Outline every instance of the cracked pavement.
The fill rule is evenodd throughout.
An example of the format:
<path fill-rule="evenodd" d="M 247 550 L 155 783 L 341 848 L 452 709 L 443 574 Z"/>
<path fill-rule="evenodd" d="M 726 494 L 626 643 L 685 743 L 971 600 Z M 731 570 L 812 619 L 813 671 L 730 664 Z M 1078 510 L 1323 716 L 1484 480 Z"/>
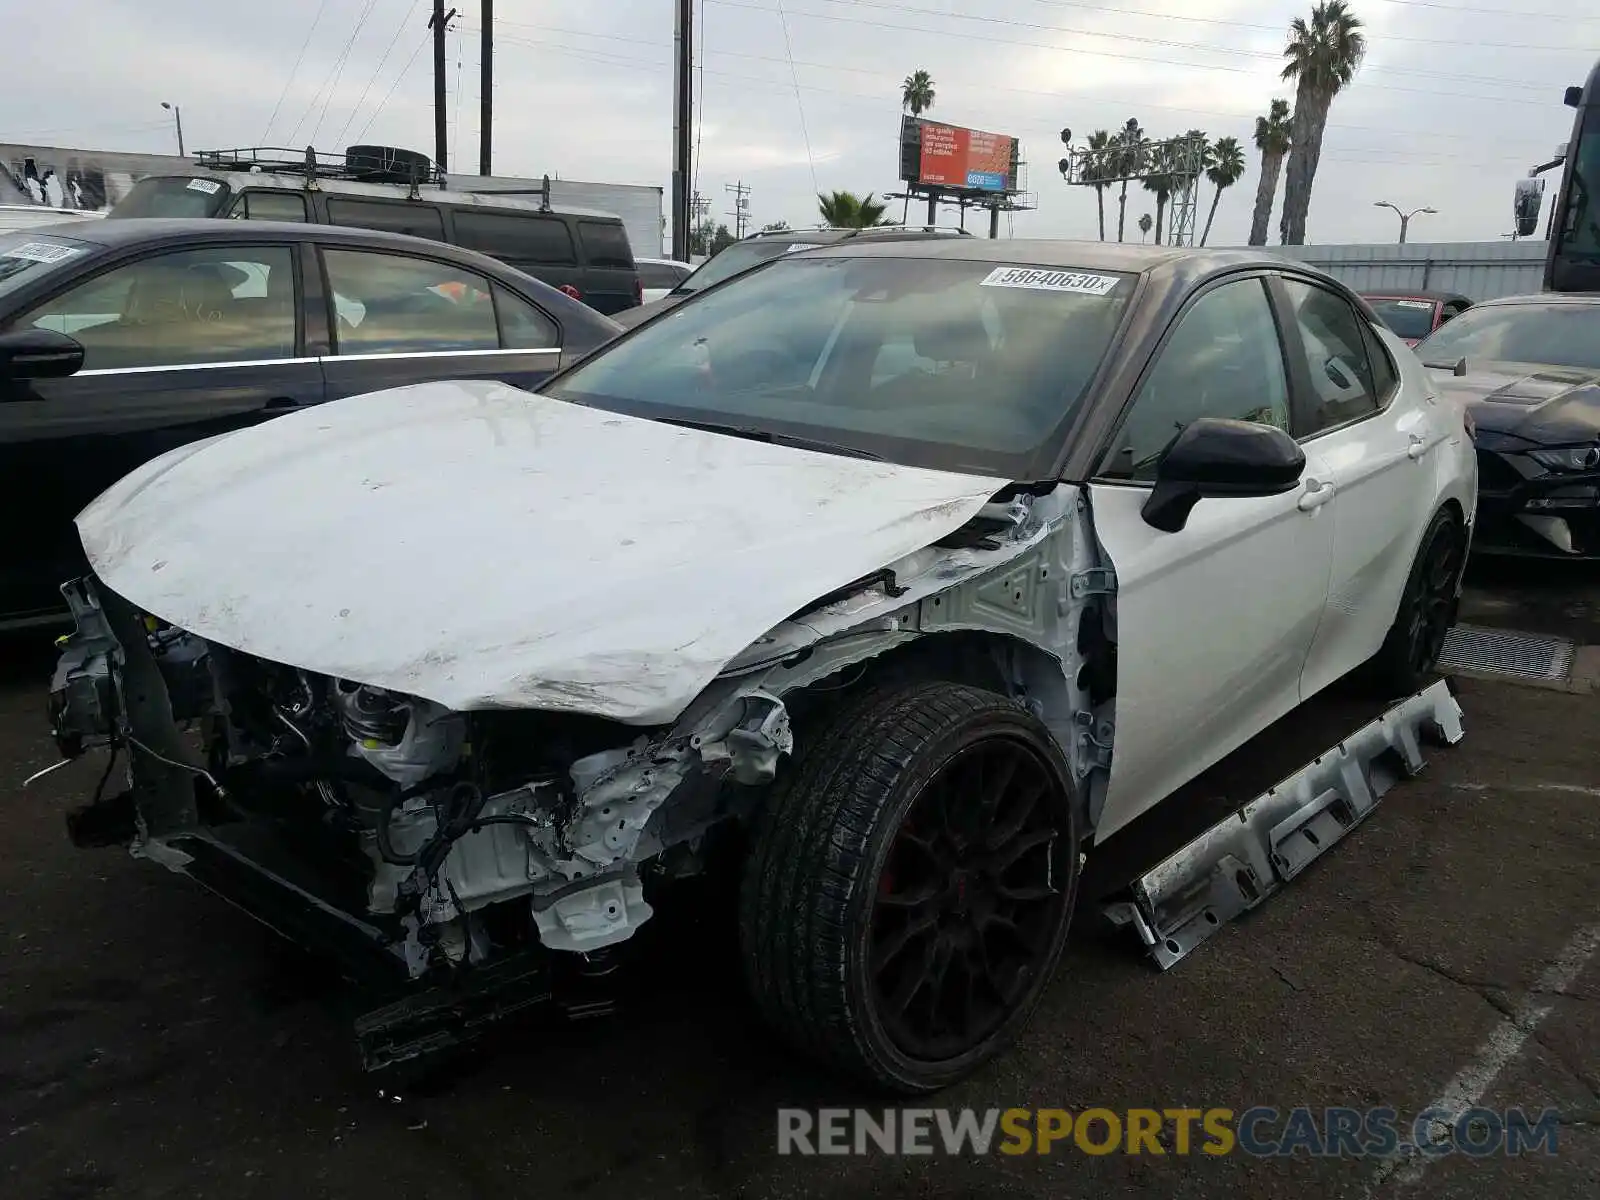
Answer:
<path fill-rule="evenodd" d="M 882 1106 L 797 1063 L 767 1036 L 741 994 L 730 913 L 709 888 L 647 926 L 620 1016 L 560 1028 L 532 1019 L 509 1028 L 453 1076 L 395 1098 L 354 1072 L 340 1016 L 343 994 L 326 972 L 184 880 L 114 851 L 78 852 L 65 841 L 60 812 L 93 784 L 94 762 L 67 768 L 24 795 L 15 782 L 51 760 L 41 709 L 49 653 L 13 641 L 0 657 L 0 805 L 6 836 L 0 871 L 0 1189 L 6 1197 L 387 1197 L 890 1196 L 1282 1197 L 1589 1197 L 1600 1193 L 1600 957 L 1572 954 L 1599 925 L 1600 698 L 1477 680 L 1459 683 L 1468 736 L 1454 749 L 1427 747 L 1427 771 L 1391 791 L 1370 819 L 1259 911 L 1227 927 L 1168 973 L 1157 972 L 1125 936 L 1082 918 L 1055 982 L 1017 1048 L 938 1100 L 938 1105 L 1092 1107 L 1393 1106 L 1404 1121 L 1445 1094 L 1475 1095 L 1486 1106 L 1561 1109 L 1557 1156 L 1434 1160 L 1414 1180 L 1369 1160 L 1079 1154 L 972 1159 L 780 1158 L 774 1153 L 777 1106 Z M 1103 886 L 1144 867 L 1377 713 L 1379 706 L 1343 685 L 1259 737 L 1091 859 L 1084 886 Z M 1518 569 L 1476 575 L 1463 618 L 1600 641 L 1600 574 Z"/>

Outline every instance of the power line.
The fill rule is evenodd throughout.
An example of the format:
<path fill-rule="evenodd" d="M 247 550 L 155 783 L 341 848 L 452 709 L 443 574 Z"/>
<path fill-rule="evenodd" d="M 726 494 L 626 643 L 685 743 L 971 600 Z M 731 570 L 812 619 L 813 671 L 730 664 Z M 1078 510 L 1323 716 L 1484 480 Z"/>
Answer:
<path fill-rule="evenodd" d="M 354 139 L 358 143 L 363 141 L 369 128 L 382 112 L 422 52 L 431 43 L 431 32 L 421 38 L 404 66 L 391 84 L 387 93 Z"/>
<path fill-rule="evenodd" d="M 904 33 L 911 32 L 932 36 L 1056 51 L 1061 53 L 1207 71 L 1252 75 L 1257 73 L 1244 67 L 1174 61 L 1169 58 L 1139 55 L 998 37 L 962 31 L 943 30 L 814 12 L 797 12 L 791 9 L 789 15 Z M 1424 94 L 1435 97 L 1522 104 L 1549 107 L 1545 101 L 1438 91 L 1434 88 L 1418 88 L 1367 82 L 1364 87 Z M 1164 46 L 1192 48 L 1211 53 L 1229 53 L 1281 63 L 1281 56 L 1269 53 L 1164 41 L 1127 35 L 1097 35 Z M 938 14 L 947 18 L 993 23 L 1081 36 L 1087 32 L 990 17 L 959 17 L 955 14 Z M 720 6 L 771 13 L 774 9 L 740 0 L 706 0 Z M 1497 81 L 1518 88 L 1530 87 L 1521 81 Z M 824 3 L 840 3 L 844 0 L 819 0 Z M 895 8 L 887 5 L 873 5 L 882 8 Z"/>
<path fill-rule="evenodd" d="M 314 144 L 322 126 L 326 119 L 339 81 L 348 62 L 353 47 L 376 5 L 377 0 L 367 0 L 359 16 L 355 27 L 345 44 L 337 61 L 335 70 L 328 85 L 327 94 L 316 124 L 313 128 L 309 140 Z"/>
<path fill-rule="evenodd" d="M 1036 3 L 1054 8 L 1065 8 L 1143 18 L 1165 22 L 1176 21 L 1273 33 L 1282 36 L 1286 31 L 1286 26 L 1272 25 L 1219 18 L 1198 17 L 1173 13 L 1165 13 L 1115 6 L 1087 3 L 1082 0 L 1032 0 Z M 1465 40 L 1395 34 L 1385 31 L 1381 40 L 1414 43 L 1474 47 L 1483 47 L 1482 38 Z M 1549 45 L 1497 42 L 1493 43 L 1496 49 L 1512 49 L 1571 53 L 1572 45 Z"/>
<path fill-rule="evenodd" d="M 1153 101 L 1108 97 L 1083 97 L 1070 93 L 1018 88 L 986 83 L 972 85 L 980 90 L 1041 97 L 1055 100 L 1121 107 L 1132 110 L 1155 109 L 1193 116 L 1218 117 L 1233 121 L 1250 122 L 1255 114 L 1161 104 Z M 667 66 L 659 61 L 624 57 L 586 47 L 577 47 L 501 34 L 500 40 L 527 48 L 557 50 L 567 54 L 601 56 L 596 60 L 626 65 Z M 1329 121 L 1328 128 L 1438 139 L 1461 140 L 1481 144 L 1482 134 L 1461 134 Z M 871 69 L 795 60 L 796 65 L 823 70 L 859 74 L 888 82 L 891 77 Z M 716 78 L 768 85 L 786 91 L 788 87 L 770 79 L 710 70 Z M 560 30 L 566 34 L 620 41 L 662 48 L 657 40 Z M 804 90 L 882 102 L 882 98 L 838 89 L 800 85 Z M 735 51 L 710 51 L 720 55 L 776 63 L 785 61 L 775 57 Z"/>
<path fill-rule="evenodd" d="M 263 145 L 267 142 L 271 128 L 278 116 L 281 108 L 305 55 L 317 27 L 327 6 L 327 0 L 321 0 L 315 15 L 273 110 L 261 139 Z"/>
<path fill-rule="evenodd" d="M 1358 153 L 1402 155 L 1394 159 L 1375 159 L 1355 158 L 1343 160 L 1349 162 L 1368 162 L 1374 165 L 1453 165 L 1490 162 L 1524 163 L 1538 152 L 1487 157 L 1475 151 L 1456 157 L 1423 161 L 1415 158 L 1403 149 L 1395 147 L 1347 147 L 1343 149 Z M 664 68 L 668 65 L 658 61 L 620 56 L 576 47 L 531 43 L 514 39 L 503 39 L 521 47 L 553 50 L 563 55 L 614 66 L 633 68 L 639 66 Z M 749 84 L 764 84 L 775 94 L 788 94 L 791 86 L 776 80 L 719 72 L 709 72 L 718 77 Z M 801 85 L 803 90 L 864 101 L 880 107 L 884 102 L 882 96 Z M 1038 133 L 1046 142 L 1055 139 L 1058 127 L 1012 122 L 1010 128 L 1019 133 Z M 1241 114 L 1218 113 L 1213 114 L 1241 120 L 1247 119 Z M 1176 109 L 1193 116 L 1201 110 Z M 1338 126 L 1330 122 L 1328 128 L 1353 128 L 1349 126 Z M 1431 134 L 1415 134 L 1411 136 L 1438 137 Z M 1329 155 L 1324 153 L 1322 161 L 1329 161 Z M 1147 104 L 1143 107 L 1171 107 Z M 1481 142 L 1481 138 L 1473 137 L 1473 142 Z M 1357 129 L 1372 130 L 1358 125 Z"/>
<path fill-rule="evenodd" d="M 384 52 L 340 132 L 336 142 L 344 144 L 345 135 L 366 101 L 374 84 L 406 29 L 411 23 L 423 0 L 414 0 L 401 24 L 397 27 Z"/>
<path fill-rule="evenodd" d="M 778 14 L 784 45 L 794 89 L 801 129 L 814 191 L 817 189 L 817 183 L 814 158 L 807 128 L 803 101 L 788 31 L 787 20 L 782 9 L 782 0 L 776 0 Z"/>

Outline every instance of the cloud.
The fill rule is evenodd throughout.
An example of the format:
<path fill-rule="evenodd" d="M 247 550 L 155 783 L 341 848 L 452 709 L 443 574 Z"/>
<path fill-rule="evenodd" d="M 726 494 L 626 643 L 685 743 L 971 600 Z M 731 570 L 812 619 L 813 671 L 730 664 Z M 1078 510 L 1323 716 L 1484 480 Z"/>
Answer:
<path fill-rule="evenodd" d="M 1018 236 L 1094 237 L 1094 192 L 1065 186 L 1053 170 L 1063 125 L 1082 135 L 1136 116 L 1154 137 L 1196 128 L 1249 141 L 1254 115 L 1293 88 L 1277 78 L 1287 25 L 1308 0 L 761 0 L 701 0 L 697 185 L 722 210 L 725 183 L 749 182 L 756 222 L 814 223 L 816 190 L 895 191 L 900 79 L 919 67 L 935 77 L 938 118 L 1020 136 L 1039 208 L 1014 219 Z M 57 0 L 49 20 L 12 24 L 0 99 L 12 139 L 107 149 L 171 151 L 173 140 L 163 99 L 181 105 L 190 149 L 272 143 L 338 149 L 357 138 L 432 151 L 434 142 L 427 0 L 277 0 L 272 5 L 230 6 L 173 0 L 153 10 L 114 0 Z M 1600 16 L 1574 14 L 1564 22 L 1483 12 L 1499 0 L 1458 7 L 1352 0 L 1372 43 L 1368 60 L 1350 90 L 1335 101 L 1311 208 L 1308 236 L 1319 241 L 1390 240 L 1395 219 L 1374 200 L 1441 210 L 1413 226 L 1413 239 L 1490 240 L 1509 230 L 1511 183 L 1568 136 L 1560 90 L 1588 73 Z M 495 173 L 668 185 L 672 150 L 672 6 L 662 0 L 496 0 Z M 447 120 L 454 168 L 476 168 L 478 132 L 477 5 L 465 0 L 446 47 Z M 1213 244 L 1244 241 L 1257 178 L 1253 149 L 1248 174 L 1219 204 Z M 1133 192 L 1129 219 L 1150 205 Z"/>

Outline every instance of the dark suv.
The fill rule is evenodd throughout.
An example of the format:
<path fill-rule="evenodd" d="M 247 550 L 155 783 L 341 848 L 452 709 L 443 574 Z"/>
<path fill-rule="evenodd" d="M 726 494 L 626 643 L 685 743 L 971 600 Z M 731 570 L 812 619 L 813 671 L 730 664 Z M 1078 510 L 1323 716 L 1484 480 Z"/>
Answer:
<path fill-rule="evenodd" d="M 756 233 L 732 244 L 713 256 L 663 297 L 615 317 L 626 328 L 631 328 L 697 293 L 755 266 L 790 253 L 832 245 L 851 239 L 908 240 L 973 236 L 965 231 L 933 227 L 884 226 L 860 229 L 820 228 Z"/>
<path fill-rule="evenodd" d="M 110 218 L 196 217 L 305 222 L 385 231 L 438 241 L 488 254 L 610 315 L 641 304 L 642 290 L 626 228 L 616 214 L 572 208 L 552 209 L 547 189 L 534 199 L 444 190 L 444 176 L 426 156 L 389 147 L 353 146 L 341 157 L 321 159 L 315 153 L 261 148 L 196 153 L 200 169 L 186 174 L 149 176 L 140 180 L 109 212 Z"/>
<path fill-rule="evenodd" d="M 447 380 L 487 380 L 528 388 L 619 333 L 616 323 L 558 291 L 481 254 L 392 234 L 295 223 L 110 219 L 0 233 L 0 509 L 8 523 L 0 563 L 0 628 L 52 620 L 64 608 L 58 585 L 85 569 L 73 517 L 95 496 L 134 468 L 172 449 L 330 400 L 405 385 Z"/>

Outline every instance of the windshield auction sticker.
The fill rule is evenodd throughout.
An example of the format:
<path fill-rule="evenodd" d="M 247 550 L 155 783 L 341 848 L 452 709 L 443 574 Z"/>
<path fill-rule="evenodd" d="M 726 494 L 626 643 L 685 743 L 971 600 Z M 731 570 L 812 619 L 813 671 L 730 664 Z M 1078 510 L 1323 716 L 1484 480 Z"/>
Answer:
<path fill-rule="evenodd" d="M 209 195 L 214 195 L 220 190 L 221 184 L 213 180 L 202 178 L 194 178 L 189 181 L 187 185 L 188 190 L 193 190 Z"/>
<path fill-rule="evenodd" d="M 1 257 L 51 264 L 63 261 L 80 253 L 76 248 L 57 244 L 28 242 L 0 252 Z"/>
<path fill-rule="evenodd" d="M 1394 303 L 1397 307 L 1412 309 L 1430 309 L 1434 306 L 1431 301 L 1408 300 L 1395 300 Z"/>
<path fill-rule="evenodd" d="M 998 267 L 980 282 L 982 286 L 1014 288 L 1104 296 L 1109 295 L 1119 282 L 1118 277 L 1081 272 L 1061 271 L 1022 267 Z"/>

